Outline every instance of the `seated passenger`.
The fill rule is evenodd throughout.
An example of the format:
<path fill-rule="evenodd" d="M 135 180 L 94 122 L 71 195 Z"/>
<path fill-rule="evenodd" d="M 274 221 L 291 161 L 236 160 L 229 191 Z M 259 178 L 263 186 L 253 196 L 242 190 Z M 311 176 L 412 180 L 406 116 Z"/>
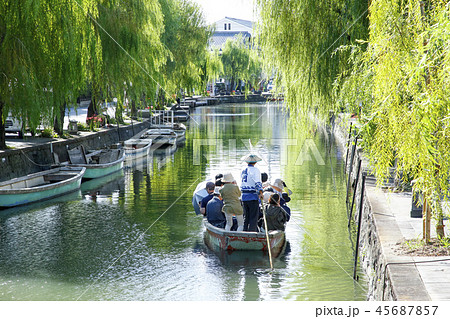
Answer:
<path fill-rule="evenodd" d="M 263 190 L 263 203 L 261 204 L 267 204 L 269 203 L 269 199 L 272 194 L 274 194 L 274 191 L 272 187 L 265 187 Z"/>
<path fill-rule="evenodd" d="M 281 197 L 280 200 L 280 206 L 286 211 L 287 215 L 287 221 L 289 221 L 290 220 L 291 212 L 290 208 L 286 205 L 291 199 L 288 194 L 283 192 Z"/>
<path fill-rule="evenodd" d="M 234 179 L 231 173 L 226 173 L 223 178 L 222 181 L 224 185 L 219 191 L 224 203 L 223 210 L 225 214 L 227 220 L 225 230 L 229 231 L 233 224 L 233 215 L 235 215 L 237 220 L 238 226 L 237 231 L 242 231 L 244 222 L 243 215 L 243 209 L 240 200 L 241 192 Z"/>
<path fill-rule="evenodd" d="M 206 208 L 206 217 L 208 222 L 212 225 L 219 228 L 225 228 L 226 223 L 226 219 L 224 214 L 222 211 L 223 205 L 224 205 L 219 193 L 214 193 L 214 195 L 212 199 L 207 203 Z"/>
<path fill-rule="evenodd" d="M 271 189 L 272 187 L 274 193 L 276 193 L 281 196 L 280 197 L 280 206 L 286 211 L 287 215 L 287 221 L 291 220 L 290 219 L 290 208 L 285 204 L 290 201 L 290 197 L 289 196 L 292 192 L 288 189 L 284 181 L 278 178 L 274 182 L 271 186 Z M 285 188 L 290 193 L 285 193 L 284 190 Z"/>
<path fill-rule="evenodd" d="M 261 179 L 263 190 L 266 187 L 270 186 L 270 182 L 268 180 L 268 174 L 264 172 L 262 173 L 261 174 Z"/>
<path fill-rule="evenodd" d="M 264 213 L 266 217 L 267 229 L 268 231 L 273 230 L 278 230 L 285 231 L 285 225 L 287 221 L 287 215 L 284 209 L 280 207 L 280 196 L 276 193 L 271 196 L 269 200 L 269 204 L 264 206 Z"/>
<path fill-rule="evenodd" d="M 213 195 L 215 187 L 215 183 L 211 182 L 208 182 L 205 188 L 208 193 L 208 195 L 203 198 L 199 204 L 200 208 L 200 212 L 204 217 L 206 214 L 206 206 L 210 199 L 211 200 L 213 197 Z"/>
<path fill-rule="evenodd" d="M 216 180 L 215 183 L 215 193 L 219 193 L 219 191 L 222 187 L 224 185 L 222 181 L 222 178 L 220 178 Z"/>

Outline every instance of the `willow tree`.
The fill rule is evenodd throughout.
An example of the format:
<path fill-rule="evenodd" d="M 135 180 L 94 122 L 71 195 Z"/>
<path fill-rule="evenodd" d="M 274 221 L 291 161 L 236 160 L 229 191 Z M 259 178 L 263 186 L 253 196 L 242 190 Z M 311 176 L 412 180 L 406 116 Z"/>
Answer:
<path fill-rule="evenodd" d="M 219 54 L 219 52 L 216 48 L 216 50 L 211 51 L 207 54 L 206 59 L 206 81 L 205 85 L 210 82 L 212 83 L 211 88 L 214 89 L 214 81 L 218 79 L 221 74 L 223 74 L 224 70 L 223 64 Z"/>
<path fill-rule="evenodd" d="M 257 88 L 263 77 L 263 63 L 261 58 L 260 51 L 254 48 L 249 50 L 249 63 L 248 67 L 244 72 L 244 79 L 246 83 L 246 94 L 250 87 Z"/>
<path fill-rule="evenodd" d="M 85 90 L 87 79 L 92 72 L 89 62 L 90 59 L 99 59 L 101 52 L 101 44 L 95 33 L 95 27 L 91 22 L 87 13 L 92 17 L 97 17 L 97 1 L 92 0 L 88 1 L 49 1 L 47 5 L 43 5 L 44 8 L 48 5 L 51 9 L 46 25 L 40 25 L 41 30 L 47 38 L 49 59 L 47 60 L 50 78 L 47 86 L 51 91 L 51 101 L 50 105 L 54 120 L 54 129 L 57 134 L 63 136 L 63 128 L 66 106 L 69 104 L 75 104 L 78 96 Z"/>
<path fill-rule="evenodd" d="M 450 155 L 450 112 L 449 103 L 450 75 L 448 71 L 450 64 L 450 11 L 448 6 L 440 1 L 427 1 L 407 0 L 401 1 L 373 0 L 370 9 L 370 35 L 367 49 L 356 59 L 359 61 L 351 71 L 347 81 L 343 81 L 341 86 L 342 96 L 346 95 L 361 101 L 361 116 L 363 120 L 363 131 L 366 148 L 377 176 L 382 180 L 387 177 L 392 163 L 397 162 L 398 170 L 406 178 L 415 182 L 414 189 L 424 194 L 425 206 L 431 207 L 438 220 L 438 235 L 443 237 L 441 198 L 448 198 L 449 189 Z M 367 90 L 358 90 L 351 84 L 364 81 L 370 83 Z M 428 241 L 430 233 L 426 231 L 425 236 Z"/>
<path fill-rule="evenodd" d="M 231 90 L 235 90 L 238 87 L 240 87 L 240 82 L 245 76 L 247 70 L 248 70 L 250 62 L 249 44 L 243 37 L 239 36 L 231 39 L 227 39 L 224 46 L 222 56 L 222 61 L 224 69 L 224 75 L 230 82 L 231 86 Z"/>
<path fill-rule="evenodd" d="M 368 30 L 367 15 L 368 1 L 332 0 L 323 1 L 307 0 L 255 0 L 261 16 L 257 28 L 258 45 L 262 46 L 268 74 L 273 73 L 278 86 L 284 88 L 285 99 L 286 103 L 291 109 L 293 114 L 300 111 L 316 110 L 320 113 L 328 113 L 333 101 L 332 88 L 335 79 L 347 66 L 349 56 L 347 52 L 336 51 L 337 47 L 354 43 L 360 39 L 366 39 Z"/>
<path fill-rule="evenodd" d="M 164 21 L 165 29 L 161 40 L 170 52 L 163 73 L 163 93 L 170 96 L 177 95 L 180 89 L 184 89 L 188 91 L 201 87 L 203 83 L 202 78 L 204 71 L 203 69 L 206 63 L 208 41 L 212 33 L 211 27 L 207 26 L 205 18 L 198 4 L 187 0 L 160 0 L 162 9 L 164 14 Z"/>
<path fill-rule="evenodd" d="M 62 128 L 62 119 L 65 111 L 59 111 L 64 104 L 76 99 L 78 92 L 83 85 L 87 73 L 86 68 L 86 60 L 90 54 L 89 49 L 96 44 L 90 40 L 92 30 L 83 11 L 90 11 L 92 15 L 96 17 L 96 0 L 84 0 L 75 2 L 59 0 L 43 0 L 38 2 L 29 0 L 13 0 L 4 2 L 0 6 L 0 112 L 3 120 L 9 111 L 15 116 L 22 119 L 23 123 L 33 129 L 45 118 L 51 123 L 55 117 L 61 124 L 57 126 Z M 3 128 L 0 132 L 0 148 L 6 148 Z"/>
<path fill-rule="evenodd" d="M 93 97 L 95 108 L 96 100 L 116 97 L 123 102 L 125 90 L 128 99 L 132 101 L 132 105 L 146 95 L 153 95 L 156 91 L 158 80 L 159 72 L 167 56 L 167 51 L 163 46 L 161 39 L 164 28 L 162 11 L 158 0 L 145 1 L 141 0 L 109 0 L 100 2 L 99 6 L 98 33 L 102 43 L 102 70 L 99 78 L 101 91 L 96 91 Z"/>

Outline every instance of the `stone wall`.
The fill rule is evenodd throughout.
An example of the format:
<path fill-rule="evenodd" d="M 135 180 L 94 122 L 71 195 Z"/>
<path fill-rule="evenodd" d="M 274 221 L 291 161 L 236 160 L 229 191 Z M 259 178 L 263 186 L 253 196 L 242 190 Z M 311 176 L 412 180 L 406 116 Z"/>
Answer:
<path fill-rule="evenodd" d="M 57 154 L 60 162 L 68 161 L 67 148 L 71 149 L 79 145 L 83 145 L 87 149 L 98 149 L 107 147 L 130 138 L 144 129 L 150 126 L 149 121 L 131 125 L 116 127 L 102 130 L 98 132 L 84 133 L 80 136 L 64 140 L 57 140 L 43 144 L 38 144 L 28 147 L 8 150 L 0 152 L 0 182 L 3 181 L 48 169 L 54 164 L 54 158 L 53 153 Z"/>
<path fill-rule="evenodd" d="M 364 157 L 361 147 L 356 147 L 354 154 L 354 160 L 351 164 L 352 147 L 352 143 L 350 143 L 347 151 L 348 140 L 349 136 L 350 120 L 344 120 L 341 118 L 336 118 L 333 129 L 333 133 L 338 144 L 342 149 L 344 154 L 348 154 L 346 172 L 350 174 L 349 201 L 350 207 L 353 199 L 353 192 L 355 192 L 355 197 L 352 215 L 353 222 L 357 225 L 358 223 L 360 207 L 362 186 L 362 173 L 366 174 L 365 191 L 364 189 L 361 217 L 361 228 L 359 246 L 359 260 L 362 268 L 367 277 L 368 283 L 368 289 L 367 300 L 396 300 L 395 294 L 391 282 L 389 270 L 386 273 L 386 260 L 380 238 L 378 223 L 383 221 L 379 218 L 374 218 L 374 211 L 378 211 L 383 210 L 383 198 L 376 198 L 375 178 L 371 176 L 368 167 L 368 160 Z M 357 184 L 356 185 L 358 161 L 360 158 L 362 162 Z"/>

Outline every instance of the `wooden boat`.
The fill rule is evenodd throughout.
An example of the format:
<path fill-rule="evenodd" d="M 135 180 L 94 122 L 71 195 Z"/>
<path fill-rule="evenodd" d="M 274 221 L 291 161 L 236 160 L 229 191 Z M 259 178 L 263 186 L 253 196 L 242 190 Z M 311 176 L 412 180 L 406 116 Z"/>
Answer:
<path fill-rule="evenodd" d="M 174 123 L 173 127 L 172 128 L 176 134 L 177 136 L 177 141 L 176 139 L 177 144 L 179 144 L 183 143 L 186 139 L 186 127 L 184 124 L 180 123 Z"/>
<path fill-rule="evenodd" d="M 80 189 L 81 180 L 87 170 L 83 167 L 59 167 L 53 169 L 31 174 L 0 183 L 0 207 L 12 207 L 27 204 L 55 197 Z"/>
<path fill-rule="evenodd" d="M 184 124 L 180 123 L 168 123 L 166 124 L 154 124 L 150 127 L 153 129 L 167 129 L 172 130 L 175 132 L 176 136 L 176 144 L 180 144 L 185 141 L 186 137 L 186 127 Z"/>
<path fill-rule="evenodd" d="M 125 153 L 123 149 L 105 149 L 85 152 L 84 147 L 80 146 L 68 151 L 70 162 L 67 166 L 72 167 L 84 167 L 87 169 L 82 179 L 91 179 L 105 176 L 122 169 L 125 161 Z"/>
<path fill-rule="evenodd" d="M 147 130 L 144 130 L 131 138 L 123 142 L 124 147 L 125 155 L 128 158 L 132 157 L 135 158 L 139 158 L 148 155 L 148 153 L 152 145 L 153 140 L 150 138 L 142 137 Z"/>
<path fill-rule="evenodd" d="M 176 108 L 178 109 L 174 110 L 167 111 L 163 113 L 163 117 L 162 119 L 166 121 L 179 122 L 186 122 L 188 121 L 190 116 L 188 111 L 185 110 L 180 108 L 181 109 Z"/>
<path fill-rule="evenodd" d="M 148 138 L 152 139 L 152 149 L 162 148 L 171 146 L 176 145 L 177 136 L 173 129 L 149 129 L 141 136 L 144 138 Z"/>
<path fill-rule="evenodd" d="M 266 234 L 262 232 L 227 231 L 224 229 L 213 226 L 205 219 L 204 220 L 205 231 L 204 238 L 205 242 L 210 249 L 215 250 L 226 250 L 230 251 L 237 250 L 254 250 L 267 251 L 268 249 Z M 274 231 L 269 231 L 269 239 L 271 251 L 273 256 L 277 256 L 283 249 L 285 242 L 285 232 L 278 230 Z"/>

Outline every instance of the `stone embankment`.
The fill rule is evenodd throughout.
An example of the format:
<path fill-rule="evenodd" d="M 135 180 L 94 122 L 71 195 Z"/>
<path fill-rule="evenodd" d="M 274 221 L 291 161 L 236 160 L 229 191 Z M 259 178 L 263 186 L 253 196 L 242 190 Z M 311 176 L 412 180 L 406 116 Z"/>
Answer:
<path fill-rule="evenodd" d="M 348 143 L 350 123 L 356 124 L 354 120 L 342 117 L 336 119 L 333 129 L 334 136 L 347 156 L 346 160 L 349 185 L 349 192 L 348 201 L 350 207 L 353 200 L 352 194 L 355 193 L 352 215 L 353 222 L 358 225 L 360 208 L 361 208 L 361 221 L 359 247 L 359 261 L 368 279 L 369 286 L 367 299 L 379 301 L 387 300 L 398 301 L 409 301 L 450 300 L 450 290 L 447 283 L 450 279 L 450 256 L 423 255 L 419 256 L 407 252 L 402 248 L 401 244 L 408 240 L 422 239 L 422 218 L 415 218 L 418 212 L 412 212 L 412 192 L 402 192 L 394 191 L 393 187 L 377 187 L 375 178 L 371 174 L 369 163 L 358 143 L 354 148 L 352 143 Z M 363 173 L 366 177 L 364 190 L 362 187 Z"/>
<path fill-rule="evenodd" d="M 130 138 L 144 129 L 150 127 L 150 122 L 146 121 L 135 123 L 131 125 L 102 129 L 97 132 L 80 132 L 71 138 L 65 139 L 45 139 L 30 137 L 18 143 L 12 143 L 18 146 L 11 149 L 0 151 L 0 182 L 46 169 L 50 168 L 55 162 L 55 156 L 61 162 L 68 161 L 67 150 L 82 144 L 87 149 L 95 149 L 104 148 Z"/>

